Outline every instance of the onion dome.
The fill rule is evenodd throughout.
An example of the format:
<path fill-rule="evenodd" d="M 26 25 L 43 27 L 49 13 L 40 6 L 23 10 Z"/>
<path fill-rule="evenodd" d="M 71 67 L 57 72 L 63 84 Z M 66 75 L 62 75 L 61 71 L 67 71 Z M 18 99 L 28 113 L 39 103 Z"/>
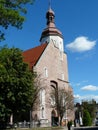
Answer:
<path fill-rule="evenodd" d="M 40 42 L 42 39 L 43 38 L 44 38 L 48 36 L 53 36 L 51 35 L 60 36 L 62 38 L 63 37 L 61 32 L 56 28 L 54 20 L 55 16 L 54 12 L 51 8 L 47 11 L 46 16 L 47 22 L 47 26 L 43 31 L 41 35 Z"/>

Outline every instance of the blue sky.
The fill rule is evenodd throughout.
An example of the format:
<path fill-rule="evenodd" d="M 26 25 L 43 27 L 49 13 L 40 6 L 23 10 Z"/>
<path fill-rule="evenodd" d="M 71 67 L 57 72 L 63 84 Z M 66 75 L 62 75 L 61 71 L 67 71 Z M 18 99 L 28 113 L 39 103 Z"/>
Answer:
<path fill-rule="evenodd" d="M 67 52 L 68 58 L 68 59 L 69 81 L 73 88 L 75 97 L 76 97 L 76 101 L 80 101 L 84 99 L 95 99 L 98 103 L 98 49 L 98 0 L 51 0 L 51 6 L 55 13 L 55 23 L 57 28 L 62 32 L 64 39 L 64 44 L 65 52 Z M 41 33 L 46 26 L 46 20 L 45 16 L 48 9 L 48 0 L 35 0 L 35 1 L 34 5 L 27 5 L 28 12 L 26 15 L 26 20 L 24 24 L 23 23 L 23 28 L 24 29 L 20 30 L 10 27 L 6 32 L 2 27 L 2 31 L 4 31 L 6 35 L 6 39 L 4 42 L 0 43 L 1 45 L 8 44 L 9 47 L 13 47 L 11 46 L 17 47 L 23 50 L 28 50 L 26 49 L 32 48 L 38 45 L 40 45 L 39 38 L 40 40 Z"/>

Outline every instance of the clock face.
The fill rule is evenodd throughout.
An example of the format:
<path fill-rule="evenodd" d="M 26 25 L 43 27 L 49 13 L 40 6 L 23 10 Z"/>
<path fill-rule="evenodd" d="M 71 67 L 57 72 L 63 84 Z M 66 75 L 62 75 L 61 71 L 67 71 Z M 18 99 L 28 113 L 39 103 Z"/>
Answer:
<path fill-rule="evenodd" d="M 63 41 L 62 43 L 61 39 L 51 39 L 51 40 L 56 48 L 57 48 L 61 51 L 63 51 Z"/>
<path fill-rule="evenodd" d="M 58 42 L 54 39 L 51 39 L 55 47 L 59 48 Z"/>

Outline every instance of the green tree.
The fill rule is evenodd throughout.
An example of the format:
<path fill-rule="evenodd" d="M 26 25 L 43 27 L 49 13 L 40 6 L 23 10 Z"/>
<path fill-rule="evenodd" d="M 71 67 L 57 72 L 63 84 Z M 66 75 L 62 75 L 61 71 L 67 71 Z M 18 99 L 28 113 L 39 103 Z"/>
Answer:
<path fill-rule="evenodd" d="M 90 115 L 88 111 L 86 110 L 84 110 L 83 113 L 83 125 L 86 126 L 91 126 L 92 123 Z"/>
<path fill-rule="evenodd" d="M 23 21 L 24 23 L 25 17 L 21 15 L 23 14 L 21 13 L 26 13 L 27 11 L 25 7 L 26 4 L 28 3 L 32 3 L 35 1 L 33 0 L 0 0 L 0 26 L 4 28 L 4 29 L 8 29 L 8 28 L 10 25 L 15 27 L 19 29 L 23 28 L 22 27 Z M 3 40 L 4 40 L 4 31 L 3 33 L 0 29 L 0 41 Z"/>
<path fill-rule="evenodd" d="M 28 64 L 24 63 L 23 61 L 22 52 L 21 50 L 17 48 L 13 48 L 3 47 L 4 48 L 0 48 L 0 122 L 8 122 L 10 116 L 12 113 L 14 117 L 17 117 L 22 113 L 29 111 L 30 111 L 32 103 L 32 98 L 34 94 L 34 80 L 36 76 L 36 74 L 29 70 Z M 13 121 L 17 121 L 16 118 L 14 118 L 15 120 Z"/>
<path fill-rule="evenodd" d="M 86 109 L 89 113 L 92 120 L 92 122 L 95 118 L 95 114 L 96 106 L 96 101 L 92 99 L 91 101 L 83 101 L 82 104 L 83 109 Z"/>

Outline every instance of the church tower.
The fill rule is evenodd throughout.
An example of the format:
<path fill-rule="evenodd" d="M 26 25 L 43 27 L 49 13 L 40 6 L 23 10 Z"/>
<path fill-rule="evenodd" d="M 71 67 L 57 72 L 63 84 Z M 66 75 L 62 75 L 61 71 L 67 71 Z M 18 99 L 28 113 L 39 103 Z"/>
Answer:
<path fill-rule="evenodd" d="M 46 14 L 47 23 L 46 24 L 47 26 L 43 31 L 41 35 L 40 42 L 43 43 L 47 42 L 48 43 L 53 42 L 58 49 L 61 49 L 59 50 L 63 52 L 64 51 L 63 40 L 63 36 L 61 32 L 56 28 L 55 23 L 55 14 L 53 10 L 50 8 L 52 7 L 50 7 Z"/>

